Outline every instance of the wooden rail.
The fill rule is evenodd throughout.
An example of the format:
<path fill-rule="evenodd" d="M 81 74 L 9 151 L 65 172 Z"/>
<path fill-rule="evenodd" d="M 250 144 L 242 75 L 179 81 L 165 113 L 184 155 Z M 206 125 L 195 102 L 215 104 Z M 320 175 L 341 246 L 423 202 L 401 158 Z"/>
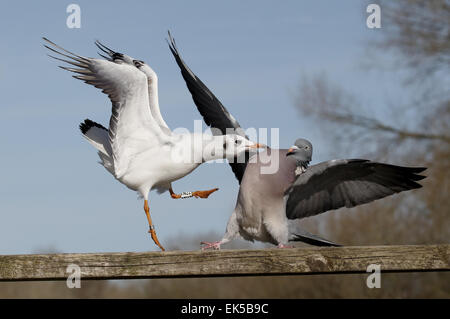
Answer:
<path fill-rule="evenodd" d="M 437 245 L 379 246 L 353 246 L 334 248 L 304 248 L 249 250 L 193 251 L 148 252 L 140 253 L 98 253 L 7 255 L 0 256 L 0 281 L 55 280 L 67 280 L 67 265 L 77 264 L 81 270 L 81 279 L 127 279 L 150 278 L 201 277 L 232 276 L 280 275 L 355 273 L 366 273 L 369 264 L 381 264 L 381 272 L 417 272 L 450 271 L 450 244 Z"/>

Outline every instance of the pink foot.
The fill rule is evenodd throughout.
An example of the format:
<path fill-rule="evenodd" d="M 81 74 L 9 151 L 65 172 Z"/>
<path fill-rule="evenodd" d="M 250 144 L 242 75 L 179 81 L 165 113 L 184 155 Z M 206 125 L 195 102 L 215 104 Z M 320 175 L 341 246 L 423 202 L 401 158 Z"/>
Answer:
<path fill-rule="evenodd" d="M 221 241 L 217 241 L 215 242 L 201 242 L 201 245 L 205 245 L 201 247 L 202 252 L 203 251 L 209 249 L 220 250 L 221 243 L 219 242 Z"/>
<path fill-rule="evenodd" d="M 294 246 L 289 245 L 285 245 L 280 243 L 277 247 L 280 248 L 294 248 Z"/>

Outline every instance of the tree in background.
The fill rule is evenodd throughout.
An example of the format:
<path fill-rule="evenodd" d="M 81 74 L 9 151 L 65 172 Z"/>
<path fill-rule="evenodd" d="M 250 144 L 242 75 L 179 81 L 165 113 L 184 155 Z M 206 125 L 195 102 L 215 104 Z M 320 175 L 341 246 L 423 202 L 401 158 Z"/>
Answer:
<path fill-rule="evenodd" d="M 357 156 L 404 165 L 415 165 L 428 167 L 422 189 L 398 195 L 363 206 L 324 214 L 301 222 L 305 226 L 327 233 L 331 239 L 344 244 L 389 244 L 448 243 L 450 236 L 450 199 L 450 93 L 449 89 L 450 43 L 450 1 L 423 1 L 402 0 L 398 1 L 381 1 L 382 19 L 381 40 L 368 45 L 372 52 L 383 54 L 390 50 L 395 58 L 388 66 L 395 75 L 401 74 L 402 104 L 386 100 L 384 105 L 376 106 L 386 111 L 384 116 L 374 115 L 370 108 L 361 102 L 362 97 L 348 89 L 334 84 L 322 74 L 301 79 L 295 105 L 302 114 L 310 117 L 326 135 L 327 139 L 333 138 L 329 146 L 332 153 Z M 427 292 L 431 295 L 448 297 L 450 293 L 447 283 L 450 276 L 443 274 L 432 274 L 425 276 L 419 276 L 413 281 L 402 276 L 392 276 L 391 287 L 400 296 L 417 296 Z M 340 279 L 336 278 L 344 296 L 356 288 L 349 285 L 343 285 Z M 385 290 L 383 296 L 393 294 Z M 386 66 L 372 65 L 373 69 Z"/>
<path fill-rule="evenodd" d="M 346 243 L 360 244 L 365 243 L 428 243 L 447 242 L 450 234 L 449 204 L 450 132 L 449 128 L 450 116 L 449 68 L 450 64 L 450 1 L 422 1 L 402 0 L 398 1 L 382 1 L 382 37 L 378 42 L 369 44 L 371 49 L 383 53 L 389 50 L 394 53 L 393 72 L 401 72 L 403 79 L 401 100 L 406 101 L 401 105 L 387 100 L 384 105 L 377 105 L 386 112 L 383 117 L 373 115 L 369 107 L 362 104 L 359 94 L 333 84 L 323 75 L 302 78 L 296 99 L 296 106 L 301 113 L 317 121 L 321 131 L 334 138 L 329 148 L 336 153 L 345 149 L 347 154 L 370 157 L 375 160 L 429 167 L 425 173 L 428 177 L 423 183 L 425 187 L 421 190 L 407 193 L 350 210 L 352 212 L 333 216 L 327 215 L 334 233 L 342 231 L 338 237 Z M 348 225 L 352 225 L 359 230 L 346 237 Z M 375 68 L 380 65 L 371 65 Z"/>

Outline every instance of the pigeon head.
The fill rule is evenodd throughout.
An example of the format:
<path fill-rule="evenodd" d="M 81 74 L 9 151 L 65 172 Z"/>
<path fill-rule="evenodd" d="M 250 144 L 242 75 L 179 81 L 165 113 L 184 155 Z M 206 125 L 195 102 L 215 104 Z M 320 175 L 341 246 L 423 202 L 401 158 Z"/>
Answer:
<path fill-rule="evenodd" d="M 286 155 L 296 159 L 297 163 L 297 166 L 301 166 L 305 168 L 307 167 L 312 158 L 312 153 L 313 149 L 312 145 L 308 140 L 304 139 L 297 139 L 294 145 L 290 147 Z"/>

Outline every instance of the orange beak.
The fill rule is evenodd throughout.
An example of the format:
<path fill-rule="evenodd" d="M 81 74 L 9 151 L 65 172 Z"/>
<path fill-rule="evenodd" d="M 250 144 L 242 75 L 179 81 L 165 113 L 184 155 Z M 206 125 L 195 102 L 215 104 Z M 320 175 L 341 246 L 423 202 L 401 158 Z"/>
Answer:
<path fill-rule="evenodd" d="M 258 143 L 254 144 L 250 146 L 249 147 L 249 148 L 254 149 L 263 148 L 267 148 L 267 145 L 261 143 Z"/>

